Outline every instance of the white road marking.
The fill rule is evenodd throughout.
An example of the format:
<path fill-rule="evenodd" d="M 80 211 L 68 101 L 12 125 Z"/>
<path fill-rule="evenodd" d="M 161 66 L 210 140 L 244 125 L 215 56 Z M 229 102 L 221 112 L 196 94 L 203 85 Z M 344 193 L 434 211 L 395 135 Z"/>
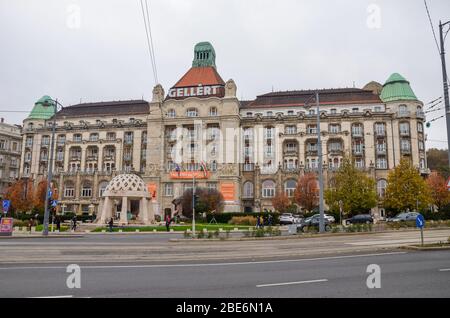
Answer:
<path fill-rule="evenodd" d="M 32 297 L 28 297 L 31 298 L 73 298 L 73 295 L 62 295 L 60 296 L 46 296 Z"/>
<path fill-rule="evenodd" d="M 111 269 L 134 268 L 158 268 L 181 267 L 199 267 L 222 266 L 252 265 L 259 264 L 267 264 L 288 263 L 308 261 L 327 260 L 332 260 L 354 258 L 359 258 L 392 255 L 401 255 L 409 253 L 407 252 L 389 252 L 387 253 L 366 254 L 335 256 L 316 258 L 297 259 L 285 260 L 260 261 L 248 262 L 219 263 L 206 263 L 202 264 L 198 263 L 188 264 L 169 264 L 147 265 L 85 265 L 87 266 L 79 265 L 83 269 Z M 67 269 L 63 266 L 31 266 L 29 267 L 0 267 L 0 270 L 13 270 L 36 269 L 36 270 L 43 269 Z"/>
<path fill-rule="evenodd" d="M 446 269 L 439 269 L 440 272 L 445 272 L 450 271 L 450 268 Z"/>
<path fill-rule="evenodd" d="M 295 282 L 277 283 L 270 284 L 266 284 L 256 285 L 257 288 L 265 287 L 284 286 L 289 285 L 306 284 L 323 282 L 327 282 L 329 280 L 327 279 L 320 279 L 316 280 L 302 281 Z"/>

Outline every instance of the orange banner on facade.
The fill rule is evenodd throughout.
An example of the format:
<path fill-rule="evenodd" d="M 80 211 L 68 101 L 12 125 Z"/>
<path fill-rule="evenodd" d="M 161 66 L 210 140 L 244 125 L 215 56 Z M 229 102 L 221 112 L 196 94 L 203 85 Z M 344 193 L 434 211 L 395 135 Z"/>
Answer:
<path fill-rule="evenodd" d="M 222 194 L 224 198 L 224 201 L 234 201 L 235 195 L 235 187 L 234 183 L 222 183 L 220 187 L 220 191 Z"/>
<path fill-rule="evenodd" d="M 148 184 L 147 185 L 147 189 L 149 193 L 152 198 L 156 198 L 157 190 L 157 184 L 155 183 L 150 183 Z"/>
<path fill-rule="evenodd" d="M 195 177 L 195 179 L 208 179 L 210 176 L 209 172 L 207 170 L 206 172 L 202 171 L 182 171 L 176 172 L 178 171 L 174 171 L 170 173 L 170 178 L 173 179 L 191 179 Z"/>

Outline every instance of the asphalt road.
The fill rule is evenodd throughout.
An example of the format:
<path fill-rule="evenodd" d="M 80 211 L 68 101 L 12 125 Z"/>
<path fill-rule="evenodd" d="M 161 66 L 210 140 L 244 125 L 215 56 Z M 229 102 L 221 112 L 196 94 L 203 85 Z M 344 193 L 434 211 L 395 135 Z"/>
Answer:
<path fill-rule="evenodd" d="M 297 298 L 322 297 L 450 297 L 450 251 L 409 252 L 396 250 L 388 253 L 354 253 L 350 255 L 331 255 L 309 258 L 293 258 L 281 260 L 235 261 L 184 262 L 157 264 L 137 262 L 119 263 L 79 263 L 81 270 L 81 289 L 67 289 L 66 281 L 69 274 L 65 272 L 67 264 L 56 263 L 38 264 L 0 264 L 0 297 L 183 297 L 216 297 L 220 298 L 239 297 L 290 297 Z M 381 289 L 369 289 L 366 285 L 367 274 L 366 269 L 369 264 L 378 264 L 381 269 Z"/>

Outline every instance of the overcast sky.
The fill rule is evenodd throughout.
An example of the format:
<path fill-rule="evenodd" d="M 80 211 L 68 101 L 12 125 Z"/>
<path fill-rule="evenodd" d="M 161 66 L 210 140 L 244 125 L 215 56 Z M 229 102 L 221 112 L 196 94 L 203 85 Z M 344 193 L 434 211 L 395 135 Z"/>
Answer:
<path fill-rule="evenodd" d="M 407 78 L 419 99 L 426 103 L 443 95 L 440 60 L 426 12 L 423 0 L 176 0 L 148 0 L 159 81 L 167 91 L 188 69 L 192 62 L 194 45 L 201 41 L 210 41 L 216 49 L 218 71 L 225 80 L 233 78 L 238 86 L 238 98 L 250 99 L 272 90 L 283 90 L 352 87 L 361 87 L 373 80 L 384 83 L 391 73 L 398 72 Z M 8 122 L 20 124 L 37 99 L 46 94 L 59 99 L 64 105 L 111 100 L 143 99 L 150 100 L 154 79 L 147 49 L 143 19 L 139 0 L 26 0 L 0 0 L 0 115 Z M 429 147 L 446 148 L 445 119 L 439 119 L 427 130 Z M 437 32 L 438 20 L 450 20 L 450 0 L 427 0 Z M 443 109 L 427 117 L 431 119 L 445 114 Z"/>

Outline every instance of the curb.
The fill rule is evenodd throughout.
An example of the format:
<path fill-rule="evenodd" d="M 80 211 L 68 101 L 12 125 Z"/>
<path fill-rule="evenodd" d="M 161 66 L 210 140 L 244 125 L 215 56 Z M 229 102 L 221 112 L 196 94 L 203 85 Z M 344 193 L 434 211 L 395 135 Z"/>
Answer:
<path fill-rule="evenodd" d="M 45 239 L 64 238 L 80 238 L 84 237 L 84 235 L 76 234 L 72 235 L 51 235 L 47 236 L 37 235 L 31 236 L 33 235 L 27 236 L 0 236 L 0 240 L 5 239 L 36 239 L 34 238 Z"/>
<path fill-rule="evenodd" d="M 412 246 L 401 246 L 400 248 L 402 249 L 420 251 L 435 251 L 450 250 L 450 245 L 446 245 L 448 246 L 440 246 L 442 247 L 434 246 Z"/>
<path fill-rule="evenodd" d="M 348 236 L 369 235 L 390 233 L 409 232 L 413 232 L 418 230 L 416 229 L 406 229 L 404 230 L 395 230 L 372 232 L 361 232 L 339 233 L 311 234 L 311 233 L 291 235 L 284 236 L 266 237 L 254 237 L 232 238 L 226 238 L 222 239 L 218 238 L 210 239 L 205 238 L 199 239 L 185 238 L 181 239 L 173 238 L 168 241 L 173 243 L 182 242 L 216 242 L 239 241 L 248 241 L 271 240 L 278 240 L 301 239 L 312 238 L 333 237 Z M 433 228 L 424 231 L 443 230 L 450 230 L 447 226 L 446 228 Z"/>

